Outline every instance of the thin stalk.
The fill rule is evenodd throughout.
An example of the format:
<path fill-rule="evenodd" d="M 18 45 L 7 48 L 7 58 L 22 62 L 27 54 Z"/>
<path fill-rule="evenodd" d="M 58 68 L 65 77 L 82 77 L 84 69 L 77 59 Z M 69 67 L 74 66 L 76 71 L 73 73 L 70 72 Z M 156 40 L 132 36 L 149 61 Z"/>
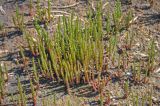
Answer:
<path fill-rule="evenodd" d="M 131 24 L 131 21 L 133 17 L 133 13 L 130 9 L 127 13 L 127 16 L 125 18 L 125 27 L 128 29 Z"/>
<path fill-rule="evenodd" d="M 24 62 L 26 58 L 25 59 L 24 50 L 20 45 L 20 53 L 22 60 L 23 58 L 23 62 Z"/>
<path fill-rule="evenodd" d="M 4 77 L 4 73 L 2 65 L 2 62 L 0 65 L 0 97 L 1 101 L 0 99 L 1 102 L 4 97 L 5 93 L 5 84 Z"/>
<path fill-rule="evenodd" d="M 35 59 L 33 58 L 32 57 L 33 70 L 34 80 L 36 83 L 38 89 L 39 87 L 39 75 L 37 71 L 37 68 L 35 63 Z"/>
<path fill-rule="evenodd" d="M 151 90 L 149 94 L 148 101 L 149 99 L 149 106 L 153 106 L 152 98 L 153 94 L 153 88 L 151 88 Z"/>
<path fill-rule="evenodd" d="M 129 81 L 126 81 L 124 85 L 124 98 L 127 98 L 129 95 Z"/>
<path fill-rule="evenodd" d="M 154 40 L 155 39 L 151 40 L 148 51 L 149 58 L 148 65 L 148 73 L 150 76 L 151 72 L 153 72 L 153 70 L 155 59 L 156 54 L 155 49 L 155 45 Z"/>
<path fill-rule="evenodd" d="M 106 25 L 106 29 L 108 36 L 110 34 L 111 30 L 111 22 L 110 17 L 110 13 L 108 12 L 107 16 Z"/>
<path fill-rule="evenodd" d="M 51 19 L 51 5 L 50 0 L 48 0 L 48 10 L 47 8 L 48 12 L 47 10 L 48 14 L 48 21 L 52 20 Z"/>
<path fill-rule="evenodd" d="M 36 104 L 37 99 L 36 98 L 36 94 L 34 90 L 34 86 L 32 82 L 32 80 L 30 80 L 31 90 L 32 94 L 33 106 L 36 106 L 37 102 Z"/>
<path fill-rule="evenodd" d="M 122 18 L 122 14 L 121 3 L 119 0 L 116 0 L 115 6 L 115 10 L 113 14 L 113 19 L 115 27 L 115 33 L 117 33 L 120 29 L 120 23 L 122 19 L 120 18 Z"/>
<path fill-rule="evenodd" d="M 29 3 L 29 15 L 32 16 L 33 14 L 33 0 L 30 0 Z"/>

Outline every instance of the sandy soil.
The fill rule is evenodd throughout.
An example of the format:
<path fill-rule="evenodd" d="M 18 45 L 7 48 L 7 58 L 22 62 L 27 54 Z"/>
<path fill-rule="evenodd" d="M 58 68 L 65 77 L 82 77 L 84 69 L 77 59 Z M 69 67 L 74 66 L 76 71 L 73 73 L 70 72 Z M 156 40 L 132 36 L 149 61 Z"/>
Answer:
<path fill-rule="evenodd" d="M 16 65 L 16 60 L 19 59 L 19 45 L 26 46 L 26 44 L 23 33 L 20 32 L 15 29 L 12 21 L 12 17 L 15 13 L 16 2 L 17 3 L 21 11 L 25 13 L 25 22 L 28 29 L 32 31 L 32 25 L 29 24 L 33 22 L 33 18 L 27 15 L 29 10 L 28 7 L 29 0 L 18 0 L 18 2 L 15 0 L 0 0 L 0 4 L 5 12 L 6 13 L 0 11 L 0 22 L 3 26 L 2 30 L 0 30 L 0 62 L 7 64 L 9 72 L 9 79 L 6 85 L 6 93 L 7 91 L 6 99 L 3 101 L 6 106 L 12 106 L 12 102 L 10 102 L 10 97 L 12 93 L 16 100 L 17 90 L 17 86 L 16 75 L 20 75 L 21 82 L 26 92 L 28 98 L 30 97 L 31 93 L 29 86 L 29 77 L 24 70 L 29 70 L 31 67 L 25 68 L 27 69 L 22 70 L 20 65 Z M 146 43 L 149 39 L 154 38 L 156 39 L 157 48 L 158 54 L 156 59 L 157 63 L 155 70 L 160 69 L 160 7 L 159 9 L 160 4 L 160 0 L 155 0 L 153 7 L 150 7 L 150 4 L 144 0 L 132 0 L 132 4 L 127 3 L 128 0 L 122 0 L 122 8 L 124 12 L 128 9 L 133 9 L 134 17 L 138 17 L 137 18 L 136 22 L 132 25 L 133 29 L 137 32 L 136 38 L 137 45 L 142 45 L 146 46 Z M 40 81 L 41 85 L 39 90 L 38 95 L 39 106 L 41 102 L 42 98 L 50 98 L 55 94 L 58 102 L 63 98 L 70 98 L 74 101 L 81 101 L 80 105 L 84 104 L 93 106 L 99 104 L 93 100 L 98 96 L 95 92 L 89 92 L 90 89 L 88 85 L 85 85 L 73 87 L 73 91 L 77 97 L 72 96 L 68 97 L 64 89 L 65 89 L 63 84 L 59 84 L 42 78 Z M 145 91 L 153 86 L 154 94 L 155 106 L 160 106 L 160 70 L 151 76 L 149 84 L 136 85 L 132 84 L 131 91 L 135 91 L 139 94 L 146 93 Z M 57 10 L 69 12 L 74 11 L 79 17 L 84 18 L 85 14 L 85 10 L 86 12 L 89 4 L 84 0 L 80 0 L 81 3 L 74 7 L 70 8 L 62 9 L 58 9 L 54 8 L 51 10 Z M 122 88 L 119 85 L 118 81 L 114 82 L 114 78 L 105 89 L 111 90 L 113 96 L 118 88 L 118 94 L 121 95 Z M 53 5 L 59 7 L 76 3 L 76 0 L 54 0 Z M 111 102 L 115 106 L 119 106 L 115 104 L 125 103 L 128 100 L 124 100 L 117 97 Z M 110 7 L 114 6 L 114 0 L 109 0 Z M 32 106 L 32 102 L 31 99 L 28 99 L 28 106 Z M 82 93 L 81 90 L 85 89 L 87 93 Z M 42 7 L 46 5 L 46 3 L 42 1 Z M 33 0 L 35 5 L 37 0 Z M 136 51 L 140 47 L 136 47 Z M 27 52 L 26 55 L 30 55 Z"/>

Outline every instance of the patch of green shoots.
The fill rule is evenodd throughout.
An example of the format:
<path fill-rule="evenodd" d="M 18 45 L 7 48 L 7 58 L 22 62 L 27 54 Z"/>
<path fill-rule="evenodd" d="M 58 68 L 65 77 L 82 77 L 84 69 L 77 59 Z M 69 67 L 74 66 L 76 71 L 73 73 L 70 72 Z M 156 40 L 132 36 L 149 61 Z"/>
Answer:
<path fill-rule="evenodd" d="M 148 53 L 149 58 L 148 63 L 148 75 L 150 75 L 154 70 L 155 60 L 156 52 L 154 40 L 153 38 L 149 44 Z"/>
<path fill-rule="evenodd" d="M 115 33 L 117 33 L 121 28 L 122 14 L 121 4 L 120 0 L 116 0 L 114 13 L 113 14 L 113 20 L 115 27 Z"/>
<path fill-rule="evenodd" d="M 47 10 L 48 16 L 48 21 L 52 20 L 51 19 L 51 2 L 52 1 L 48 0 L 48 6 Z"/>
<path fill-rule="evenodd" d="M 132 10 L 129 10 L 126 15 L 125 20 L 125 27 L 128 29 L 129 28 L 131 24 L 131 20 L 133 19 L 133 14 Z"/>
<path fill-rule="evenodd" d="M 33 58 L 32 57 L 33 70 L 34 80 L 37 86 L 38 89 L 39 87 L 39 75 L 37 71 L 37 68 L 35 63 L 35 59 Z"/>
<path fill-rule="evenodd" d="M 37 103 L 35 102 L 37 101 L 36 94 L 33 83 L 32 84 L 32 80 L 30 80 L 31 90 L 32 94 L 33 106 L 36 106 Z"/>
<path fill-rule="evenodd" d="M 0 63 L 0 104 L 2 104 L 2 100 L 4 99 L 5 93 L 5 83 L 8 79 L 8 71 L 6 67 L 6 64 Z"/>
<path fill-rule="evenodd" d="M 1 106 L 4 96 L 4 85 L 5 87 L 4 83 L 5 84 L 3 77 L 1 68 L 2 68 L 0 65 L 0 104 Z"/>
<path fill-rule="evenodd" d="M 152 95 L 153 97 L 153 88 L 151 88 L 148 96 L 149 106 L 153 106 Z"/>
<path fill-rule="evenodd" d="M 20 81 L 20 78 L 18 76 L 17 80 L 18 86 L 19 98 L 20 102 L 19 100 L 20 106 L 26 106 L 26 100 L 25 91 L 24 93 L 23 88 Z"/>
<path fill-rule="evenodd" d="M 14 24 L 15 27 L 19 29 L 18 30 L 23 32 L 24 28 L 24 15 L 22 14 L 20 14 L 19 8 L 17 4 L 16 6 L 16 12 L 14 16 L 12 16 L 12 20 Z"/>
<path fill-rule="evenodd" d="M 3 23 L 0 21 L 0 30 L 1 32 L 4 27 Z"/>
<path fill-rule="evenodd" d="M 107 16 L 106 25 L 106 31 L 108 35 L 111 33 L 111 16 L 109 12 L 108 12 Z"/>
<path fill-rule="evenodd" d="M 124 98 L 127 98 L 129 95 L 129 80 L 125 82 L 124 85 Z"/>

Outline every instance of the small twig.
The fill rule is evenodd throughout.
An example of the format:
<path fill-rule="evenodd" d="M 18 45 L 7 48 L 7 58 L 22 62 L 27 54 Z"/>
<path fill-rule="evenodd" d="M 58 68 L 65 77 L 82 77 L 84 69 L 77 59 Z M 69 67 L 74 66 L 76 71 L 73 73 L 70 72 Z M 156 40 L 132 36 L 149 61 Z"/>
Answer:
<path fill-rule="evenodd" d="M 102 10 L 104 10 L 107 5 L 110 3 L 108 2 L 107 2 L 102 6 Z"/>
<path fill-rule="evenodd" d="M 0 6 L 0 11 L 2 14 L 3 15 L 7 14 L 6 13 L 3 8 L 4 7 Z"/>
<path fill-rule="evenodd" d="M 53 9 L 62 9 L 74 7 L 82 3 L 83 2 L 78 2 L 70 5 L 58 7 L 56 6 L 52 6 Z"/>
<path fill-rule="evenodd" d="M 54 15 L 54 17 L 62 17 L 63 15 L 61 14 L 66 14 L 64 15 L 68 17 L 71 16 L 71 13 L 70 13 L 63 11 L 50 11 L 53 13 L 62 13 L 59 15 Z M 83 22 L 85 22 L 85 20 L 81 18 L 78 18 Z M 79 16 L 75 16 L 74 20 L 77 20 L 75 19 Z"/>
<path fill-rule="evenodd" d="M 136 22 L 139 17 L 140 16 L 138 16 L 134 17 L 130 22 L 129 20 L 129 24 L 131 24 L 135 22 L 135 20 Z"/>
<path fill-rule="evenodd" d="M 60 14 L 58 15 L 54 15 L 54 19 L 55 18 L 59 17 L 57 18 L 62 17 L 65 16 L 61 14 Z M 69 15 L 65 15 L 67 17 L 69 17 Z"/>
<path fill-rule="evenodd" d="M 94 6 L 93 0 L 92 2 L 88 1 L 88 3 L 91 7 L 91 8 L 95 13 L 96 9 Z"/>
<path fill-rule="evenodd" d="M 58 15 L 54 15 L 54 18 L 64 17 L 62 16 L 70 17 L 72 15 L 69 13 L 65 15 L 60 14 Z M 85 23 L 86 21 L 87 23 L 87 21 L 79 17 L 80 20 Z M 76 20 L 78 16 L 75 16 L 73 20 L 74 22 Z"/>
<path fill-rule="evenodd" d="M 94 4 L 92 1 L 91 6 L 94 12 L 96 11 L 96 7 L 95 9 Z"/>
<path fill-rule="evenodd" d="M 6 50 L 1 50 L 0 48 L 0 54 L 8 53 L 10 51 Z"/>
<path fill-rule="evenodd" d="M 59 13 L 63 14 L 72 15 L 70 13 L 63 11 L 51 11 L 51 13 Z"/>

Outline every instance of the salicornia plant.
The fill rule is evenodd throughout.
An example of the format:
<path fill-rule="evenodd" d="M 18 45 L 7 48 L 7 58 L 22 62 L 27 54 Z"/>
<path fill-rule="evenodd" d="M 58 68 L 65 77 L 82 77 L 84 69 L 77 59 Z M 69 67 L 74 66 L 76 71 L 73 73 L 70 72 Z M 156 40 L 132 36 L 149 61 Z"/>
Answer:
<path fill-rule="evenodd" d="M 24 93 L 23 88 L 20 81 L 20 78 L 19 77 L 17 78 L 18 82 L 17 80 L 18 85 L 19 97 L 20 101 L 19 101 L 21 106 L 26 106 L 26 100 L 25 91 Z"/>
<path fill-rule="evenodd" d="M 129 10 L 126 15 L 127 15 L 125 18 L 125 27 L 128 29 L 131 24 L 131 20 L 133 19 L 133 14 L 132 10 Z"/>
<path fill-rule="evenodd" d="M 124 84 L 124 98 L 127 98 L 129 95 L 129 81 L 126 81 Z"/>
<path fill-rule="evenodd" d="M 24 15 L 22 14 L 20 14 L 19 8 L 17 4 L 16 6 L 16 12 L 14 16 L 12 16 L 12 20 L 14 24 L 15 27 L 18 28 L 19 31 L 23 31 L 24 29 Z"/>
<path fill-rule="evenodd" d="M 5 90 L 4 86 L 5 88 L 5 83 L 2 69 L 2 66 L 0 64 L 0 106 L 2 103 L 2 101 L 4 97 L 4 91 L 5 93 L 4 88 Z"/>
<path fill-rule="evenodd" d="M 36 100 L 37 102 L 36 95 L 36 94 L 33 83 L 32 84 L 32 80 L 30 80 L 31 90 L 32 94 L 33 106 L 36 106 Z"/>
<path fill-rule="evenodd" d="M 119 31 L 121 28 L 122 15 L 121 2 L 118 0 L 116 0 L 114 13 L 113 14 L 113 20 L 115 27 L 114 31 L 115 31 L 116 34 L 118 30 Z"/>
<path fill-rule="evenodd" d="M 150 75 L 151 72 L 153 72 L 153 70 L 155 62 L 155 58 L 156 54 L 155 47 L 154 39 L 153 38 L 149 44 L 148 53 L 149 58 L 148 63 L 148 74 Z"/>
<path fill-rule="evenodd" d="M 48 21 L 51 21 L 51 2 L 52 1 L 48 0 L 48 8 L 47 9 Z"/>
<path fill-rule="evenodd" d="M 35 60 L 36 59 L 32 58 L 33 70 L 34 80 L 37 85 L 37 88 L 39 88 L 39 74 L 38 74 L 36 65 Z"/>
<path fill-rule="evenodd" d="M 33 0 L 29 0 L 29 15 L 32 16 L 33 14 Z"/>

